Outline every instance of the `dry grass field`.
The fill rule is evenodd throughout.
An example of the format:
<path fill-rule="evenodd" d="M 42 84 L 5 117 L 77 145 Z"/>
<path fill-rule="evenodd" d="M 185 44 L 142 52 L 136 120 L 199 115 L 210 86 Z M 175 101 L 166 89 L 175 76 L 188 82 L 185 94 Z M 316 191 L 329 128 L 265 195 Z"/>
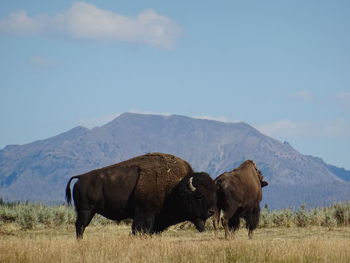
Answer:
<path fill-rule="evenodd" d="M 259 227 L 255 232 L 253 240 L 248 240 L 247 231 L 243 228 L 237 233 L 234 239 L 226 240 L 222 229 L 216 238 L 211 228 L 210 219 L 207 225 L 209 231 L 199 234 L 190 223 L 175 225 L 161 235 L 151 237 L 147 236 L 130 236 L 130 225 L 117 224 L 100 216 L 95 216 L 85 233 L 84 240 L 76 242 L 74 225 L 75 219 L 75 213 L 73 207 L 63 206 L 48 206 L 37 204 L 3 203 L 0 198 L 0 263 L 27 262 L 31 263 L 70 262 L 134 262 L 278 262 L 350 262 L 350 202 L 342 203 L 323 208 L 309 209 L 303 206 L 296 210 L 287 209 L 281 210 L 275 210 L 263 209 Z"/>
<path fill-rule="evenodd" d="M 256 230 L 253 240 L 248 240 L 246 229 L 241 229 L 232 240 L 225 240 L 221 229 L 217 238 L 212 231 L 199 233 L 191 229 L 182 230 L 174 227 L 160 235 L 151 237 L 147 236 L 130 236 L 130 226 L 122 225 L 89 226 L 86 231 L 84 239 L 78 243 L 75 238 L 75 231 L 73 226 L 58 227 L 28 230 L 20 230 L 16 225 L 7 224 L 0 227 L 0 263 L 24 262 L 33 263 L 46 262 L 121 262 L 125 263 L 150 262 L 350 262 L 350 227 L 339 227 L 331 228 L 314 226 L 310 227 L 299 227 L 261 228 Z"/>

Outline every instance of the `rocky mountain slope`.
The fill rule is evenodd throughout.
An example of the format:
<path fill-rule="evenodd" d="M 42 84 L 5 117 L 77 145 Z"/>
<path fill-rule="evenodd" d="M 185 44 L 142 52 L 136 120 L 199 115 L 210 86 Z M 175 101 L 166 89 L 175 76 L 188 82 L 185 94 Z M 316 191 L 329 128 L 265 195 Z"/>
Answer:
<path fill-rule="evenodd" d="M 149 115 L 125 113 L 103 126 L 90 129 L 78 127 L 54 137 L 24 145 L 10 145 L 0 151 L 0 196 L 5 199 L 12 200 L 24 200 L 49 202 L 64 202 L 64 188 L 69 177 L 78 174 L 100 167 L 125 160 L 134 156 L 154 151 L 170 153 L 188 160 L 196 171 L 206 171 L 214 177 L 237 166 L 246 159 L 251 159 L 255 161 L 270 184 L 264 191 L 264 196 L 262 204 L 268 204 L 271 208 L 296 207 L 302 204 L 313 206 L 320 206 L 344 200 L 350 200 L 350 183 L 347 179 L 348 172 L 339 168 L 325 164 L 321 159 L 300 154 L 287 143 L 282 143 L 262 134 L 252 127 L 245 123 L 228 123 L 198 119 L 175 115 L 171 116 Z"/>

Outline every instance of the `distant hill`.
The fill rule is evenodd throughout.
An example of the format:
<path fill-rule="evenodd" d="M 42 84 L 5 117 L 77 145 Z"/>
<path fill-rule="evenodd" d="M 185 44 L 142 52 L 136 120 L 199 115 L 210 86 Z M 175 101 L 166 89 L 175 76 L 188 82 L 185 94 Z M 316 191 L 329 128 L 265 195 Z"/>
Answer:
<path fill-rule="evenodd" d="M 176 115 L 170 116 L 148 115 L 129 113 L 124 113 L 112 121 L 100 127 L 89 129 L 82 127 L 78 127 L 54 137 L 24 145 L 10 145 L 0 151 L 0 196 L 9 200 L 24 200 L 49 202 L 64 202 L 64 189 L 69 177 L 89 170 L 119 162 L 144 153 L 157 151 L 174 154 L 189 161 L 196 171 L 206 171 L 214 177 L 237 166 L 246 159 L 251 159 L 255 161 L 270 184 L 263 191 L 264 196 L 262 204 L 267 204 L 272 208 L 297 207 L 303 204 L 311 206 L 321 206 L 344 200 L 350 200 L 350 192 L 349 171 L 326 164 L 319 158 L 300 154 L 287 143 L 283 143 L 264 135 L 246 123 L 227 123 L 209 120 L 197 119 Z"/>
<path fill-rule="evenodd" d="M 346 170 L 343 168 L 339 168 L 335 166 L 331 165 L 328 165 L 328 168 L 331 172 L 345 181 L 346 181 L 350 182 L 350 171 Z"/>

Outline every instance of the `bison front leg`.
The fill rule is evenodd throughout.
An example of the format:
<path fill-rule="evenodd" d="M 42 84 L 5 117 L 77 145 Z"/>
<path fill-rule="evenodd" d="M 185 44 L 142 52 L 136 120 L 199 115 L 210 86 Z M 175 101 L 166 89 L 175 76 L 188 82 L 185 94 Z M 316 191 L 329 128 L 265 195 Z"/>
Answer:
<path fill-rule="evenodd" d="M 155 217 L 152 213 L 145 211 L 142 209 L 136 209 L 133 220 L 132 229 L 132 234 L 149 234 L 153 233 L 153 229 Z"/>
<path fill-rule="evenodd" d="M 223 215 L 221 219 L 223 227 L 224 227 L 225 233 L 225 237 L 227 240 L 230 236 L 231 232 L 231 230 L 229 226 L 229 222 L 230 220 L 233 216 L 237 210 L 238 206 L 236 205 L 231 205 L 230 207 L 225 210 L 224 211 Z"/>

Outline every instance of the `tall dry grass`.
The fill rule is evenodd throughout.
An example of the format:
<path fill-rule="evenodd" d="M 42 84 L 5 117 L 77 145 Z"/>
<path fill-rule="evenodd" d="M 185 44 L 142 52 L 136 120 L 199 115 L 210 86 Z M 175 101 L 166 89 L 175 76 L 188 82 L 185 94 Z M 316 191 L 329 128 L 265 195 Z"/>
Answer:
<path fill-rule="evenodd" d="M 217 238 L 210 227 L 210 219 L 208 223 L 209 232 L 201 233 L 195 231 L 193 225 L 188 223 L 180 224 L 172 227 L 161 235 L 150 237 L 141 236 L 135 237 L 130 235 L 130 224 L 116 224 L 99 216 L 95 217 L 93 221 L 86 230 L 84 240 L 80 242 L 76 242 L 74 229 L 75 213 L 73 208 L 65 206 L 47 206 L 36 204 L 22 204 L 0 203 L 0 262 L 108 262 L 223 262 L 350 262 L 350 203 L 339 204 L 325 208 L 315 209 L 309 209 L 302 207 L 296 210 L 270 210 L 266 208 L 262 210 L 260 227 L 255 231 L 253 240 L 248 240 L 246 229 L 240 229 L 233 240 L 225 240 L 222 229 Z"/>
<path fill-rule="evenodd" d="M 79 242 L 75 240 L 73 227 L 67 228 L 21 231 L 1 236 L 0 245 L 0 262 L 26 262 L 30 263 L 51 262 L 121 262 L 125 263 L 152 262 L 293 262 L 350 262 L 350 228 L 346 227 L 329 230 L 323 227 L 258 229 L 253 240 L 247 239 L 247 230 L 240 230 L 233 240 L 225 240 L 222 232 L 217 238 L 212 231 L 201 233 L 190 230 L 169 230 L 158 236 L 149 237 L 145 236 L 137 237 L 129 235 L 130 228 L 126 226 L 108 225 L 91 227 L 87 229 L 84 239 Z"/>

